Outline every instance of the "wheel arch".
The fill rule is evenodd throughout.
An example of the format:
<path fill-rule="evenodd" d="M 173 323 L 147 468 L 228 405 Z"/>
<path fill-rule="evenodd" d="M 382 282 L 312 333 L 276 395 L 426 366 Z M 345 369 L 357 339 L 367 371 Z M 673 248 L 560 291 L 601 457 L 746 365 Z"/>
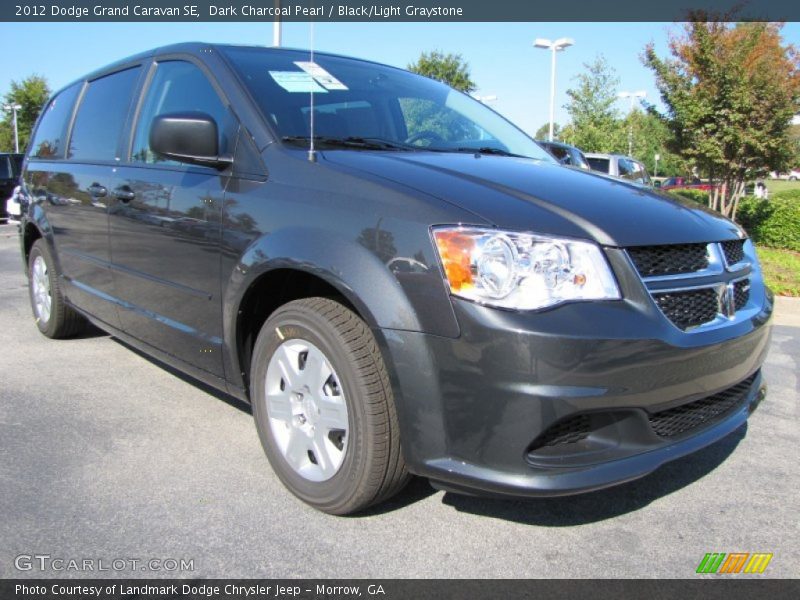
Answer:
<path fill-rule="evenodd" d="M 360 244 L 323 230 L 293 229 L 266 235 L 249 247 L 233 270 L 224 293 L 223 314 L 228 361 L 226 367 L 229 382 L 247 393 L 251 351 L 260 328 L 272 312 L 289 301 L 312 296 L 330 297 L 338 300 L 362 318 L 371 329 L 388 328 L 421 331 L 420 323 L 410 302 L 396 278 L 378 257 Z"/>
<path fill-rule="evenodd" d="M 22 234 L 22 249 L 25 268 L 28 265 L 30 253 L 34 243 L 39 239 L 43 239 L 44 237 L 38 227 L 32 221 L 26 221 L 24 224 Z"/>
<path fill-rule="evenodd" d="M 23 254 L 24 263 L 27 271 L 27 267 L 30 251 L 34 243 L 39 239 L 44 239 L 53 254 L 53 258 L 56 264 L 57 272 L 61 272 L 59 259 L 55 247 L 53 232 L 49 222 L 45 211 L 39 202 L 30 202 L 29 206 L 20 226 L 21 230 L 21 250 Z"/>

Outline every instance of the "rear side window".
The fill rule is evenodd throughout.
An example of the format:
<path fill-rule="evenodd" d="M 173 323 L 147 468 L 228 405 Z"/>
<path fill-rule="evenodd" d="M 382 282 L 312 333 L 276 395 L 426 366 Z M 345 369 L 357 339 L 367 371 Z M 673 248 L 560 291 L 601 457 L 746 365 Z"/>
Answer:
<path fill-rule="evenodd" d="M 127 116 L 133 90 L 140 71 L 139 66 L 106 76 L 90 82 L 78 109 L 70 140 L 68 158 L 84 161 L 110 161 L 117 158 L 117 149 Z"/>
<path fill-rule="evenodd" d="M 9 157 L 11 162 L 13 175 L 16 177 L 20 175 L 22 169 L 23 155 L 21 154 L 13 154 Z"/>
<path fill-rule="evenodd" d="M 587 157 L 588 162 L 593 170 L 605 173 L 609 173 L 609 158 L 603 158 Z"/>
<path fill-rule="evenodd" d="M 201 112 L 213 117 L 217 124 L 220 136 L 220 153 L 230 152 L 230 146 L 226 134 L 231 128 L 231 119 L 230 114 L 202 70 L 195 65 L 185 61 L 166 61 L 158 64 L 156 72 L 149 86 L 137 123 L 131 160 L 137 162 L 177 165 L 182 164 L 156 155 L 149 147 L 149 133 L 154 118 L 160 115 L 183 112 Z"/>
<path fill-rule="evenodd" d="M 76 99 L 83 83 L 78 83 L 66 89 L 50 100 L 43 112 L 30 147 L 30 152 L 33 157 L 46 159 L 63 158 L 65 149 L 64 144 L 65 137 Z"/>
<path fill-rule="evenodd" d="M 14 173 L 11 162 L 10 157 L 6 155 L 0 155 L 0 179 L 11 179 L 14 177 Z"/>

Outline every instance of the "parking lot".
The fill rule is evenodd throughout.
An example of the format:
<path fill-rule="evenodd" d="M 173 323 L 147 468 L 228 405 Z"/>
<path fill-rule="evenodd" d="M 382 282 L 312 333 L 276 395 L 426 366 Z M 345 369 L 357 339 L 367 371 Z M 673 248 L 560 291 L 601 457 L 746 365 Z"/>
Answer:
<path fill-rule="evenodd" d="M 415 480 L 399 497 L 363 516 L 338 519 L 315 511 L 288 494 L 268 467 L 248 407 L 176 374 L 96 329 L 78 339 L 51 341 L 38 334 L 31 315 L 14 226 L 0 226 L 0 350 L 2 354 L 0 421 L 0 577 L 131 576 L 132 571 L 88 572 L 20 571 L 14 566 L 17 555 L 45 554 L 65 559 L 191 559 L 192 572 L 138 571 L 138 576 L 233 577 L 503 577 L 691 577 L 706 552 L 769 552 L 775 554 L 763 577 L 797 577 L 800 560 L 800 537 L 797 501 L 800 482 L 798 422 L 800 317 L 781 307 L 765 372 L 770 394 L 745 428 L 697 454 L 672 463 L 640 481 L 578 497 L 520 501 L 479 499 L 435 491 L 425 481 Z"/>

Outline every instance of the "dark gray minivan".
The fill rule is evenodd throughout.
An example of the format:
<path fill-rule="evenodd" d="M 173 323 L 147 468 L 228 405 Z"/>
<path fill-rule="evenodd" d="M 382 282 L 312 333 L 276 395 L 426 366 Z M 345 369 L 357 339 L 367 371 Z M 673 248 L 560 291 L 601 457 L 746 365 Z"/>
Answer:
<path fill-rule="evenodd" d="M 772 296 L 765 287 L 753 246 L 742 229 L 720 215 L 620 180 L 561 167 L 534 141 L 491 109 L 443 84 L 388 66 L 338 56 L 283 49 L 181 44 L 134 56 L 96 72 L 60 90 L 45 107 L 28 150 L 23 173 L 21 241 L 36 326 L 52 339 L 75 334 L 87 320 L 195 378 L 251 403 L 258 432 L 274 471 L 294 494 L 320 510 L 340 515 L 361 510 L 398 492 L 412 473 L 429 479 L 438 487 L 459 492 L 531 496 L 571 494 L 626 482 L 720 439 L 741 426 L 764 395 L 760 369 L 769 345 Z"/>

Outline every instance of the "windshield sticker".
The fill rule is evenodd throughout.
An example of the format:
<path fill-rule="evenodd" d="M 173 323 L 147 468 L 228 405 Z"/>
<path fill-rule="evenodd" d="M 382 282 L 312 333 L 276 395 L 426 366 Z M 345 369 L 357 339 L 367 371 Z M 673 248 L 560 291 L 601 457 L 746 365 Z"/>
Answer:
<path fill-rule="evenodd" d="M 309 73 L 301 71 L 268 71 L 275 82 L 288 92 L 293 93 L 327 93 L 328 90 L 319 85 Z"/>
<path fill-rule="evenodd" d="M 347 90 L 349 88 L 316 63 L 312 62 L 294 61 L 296 65 L 316 80 L 321 85 L 328 90 Z"/>

